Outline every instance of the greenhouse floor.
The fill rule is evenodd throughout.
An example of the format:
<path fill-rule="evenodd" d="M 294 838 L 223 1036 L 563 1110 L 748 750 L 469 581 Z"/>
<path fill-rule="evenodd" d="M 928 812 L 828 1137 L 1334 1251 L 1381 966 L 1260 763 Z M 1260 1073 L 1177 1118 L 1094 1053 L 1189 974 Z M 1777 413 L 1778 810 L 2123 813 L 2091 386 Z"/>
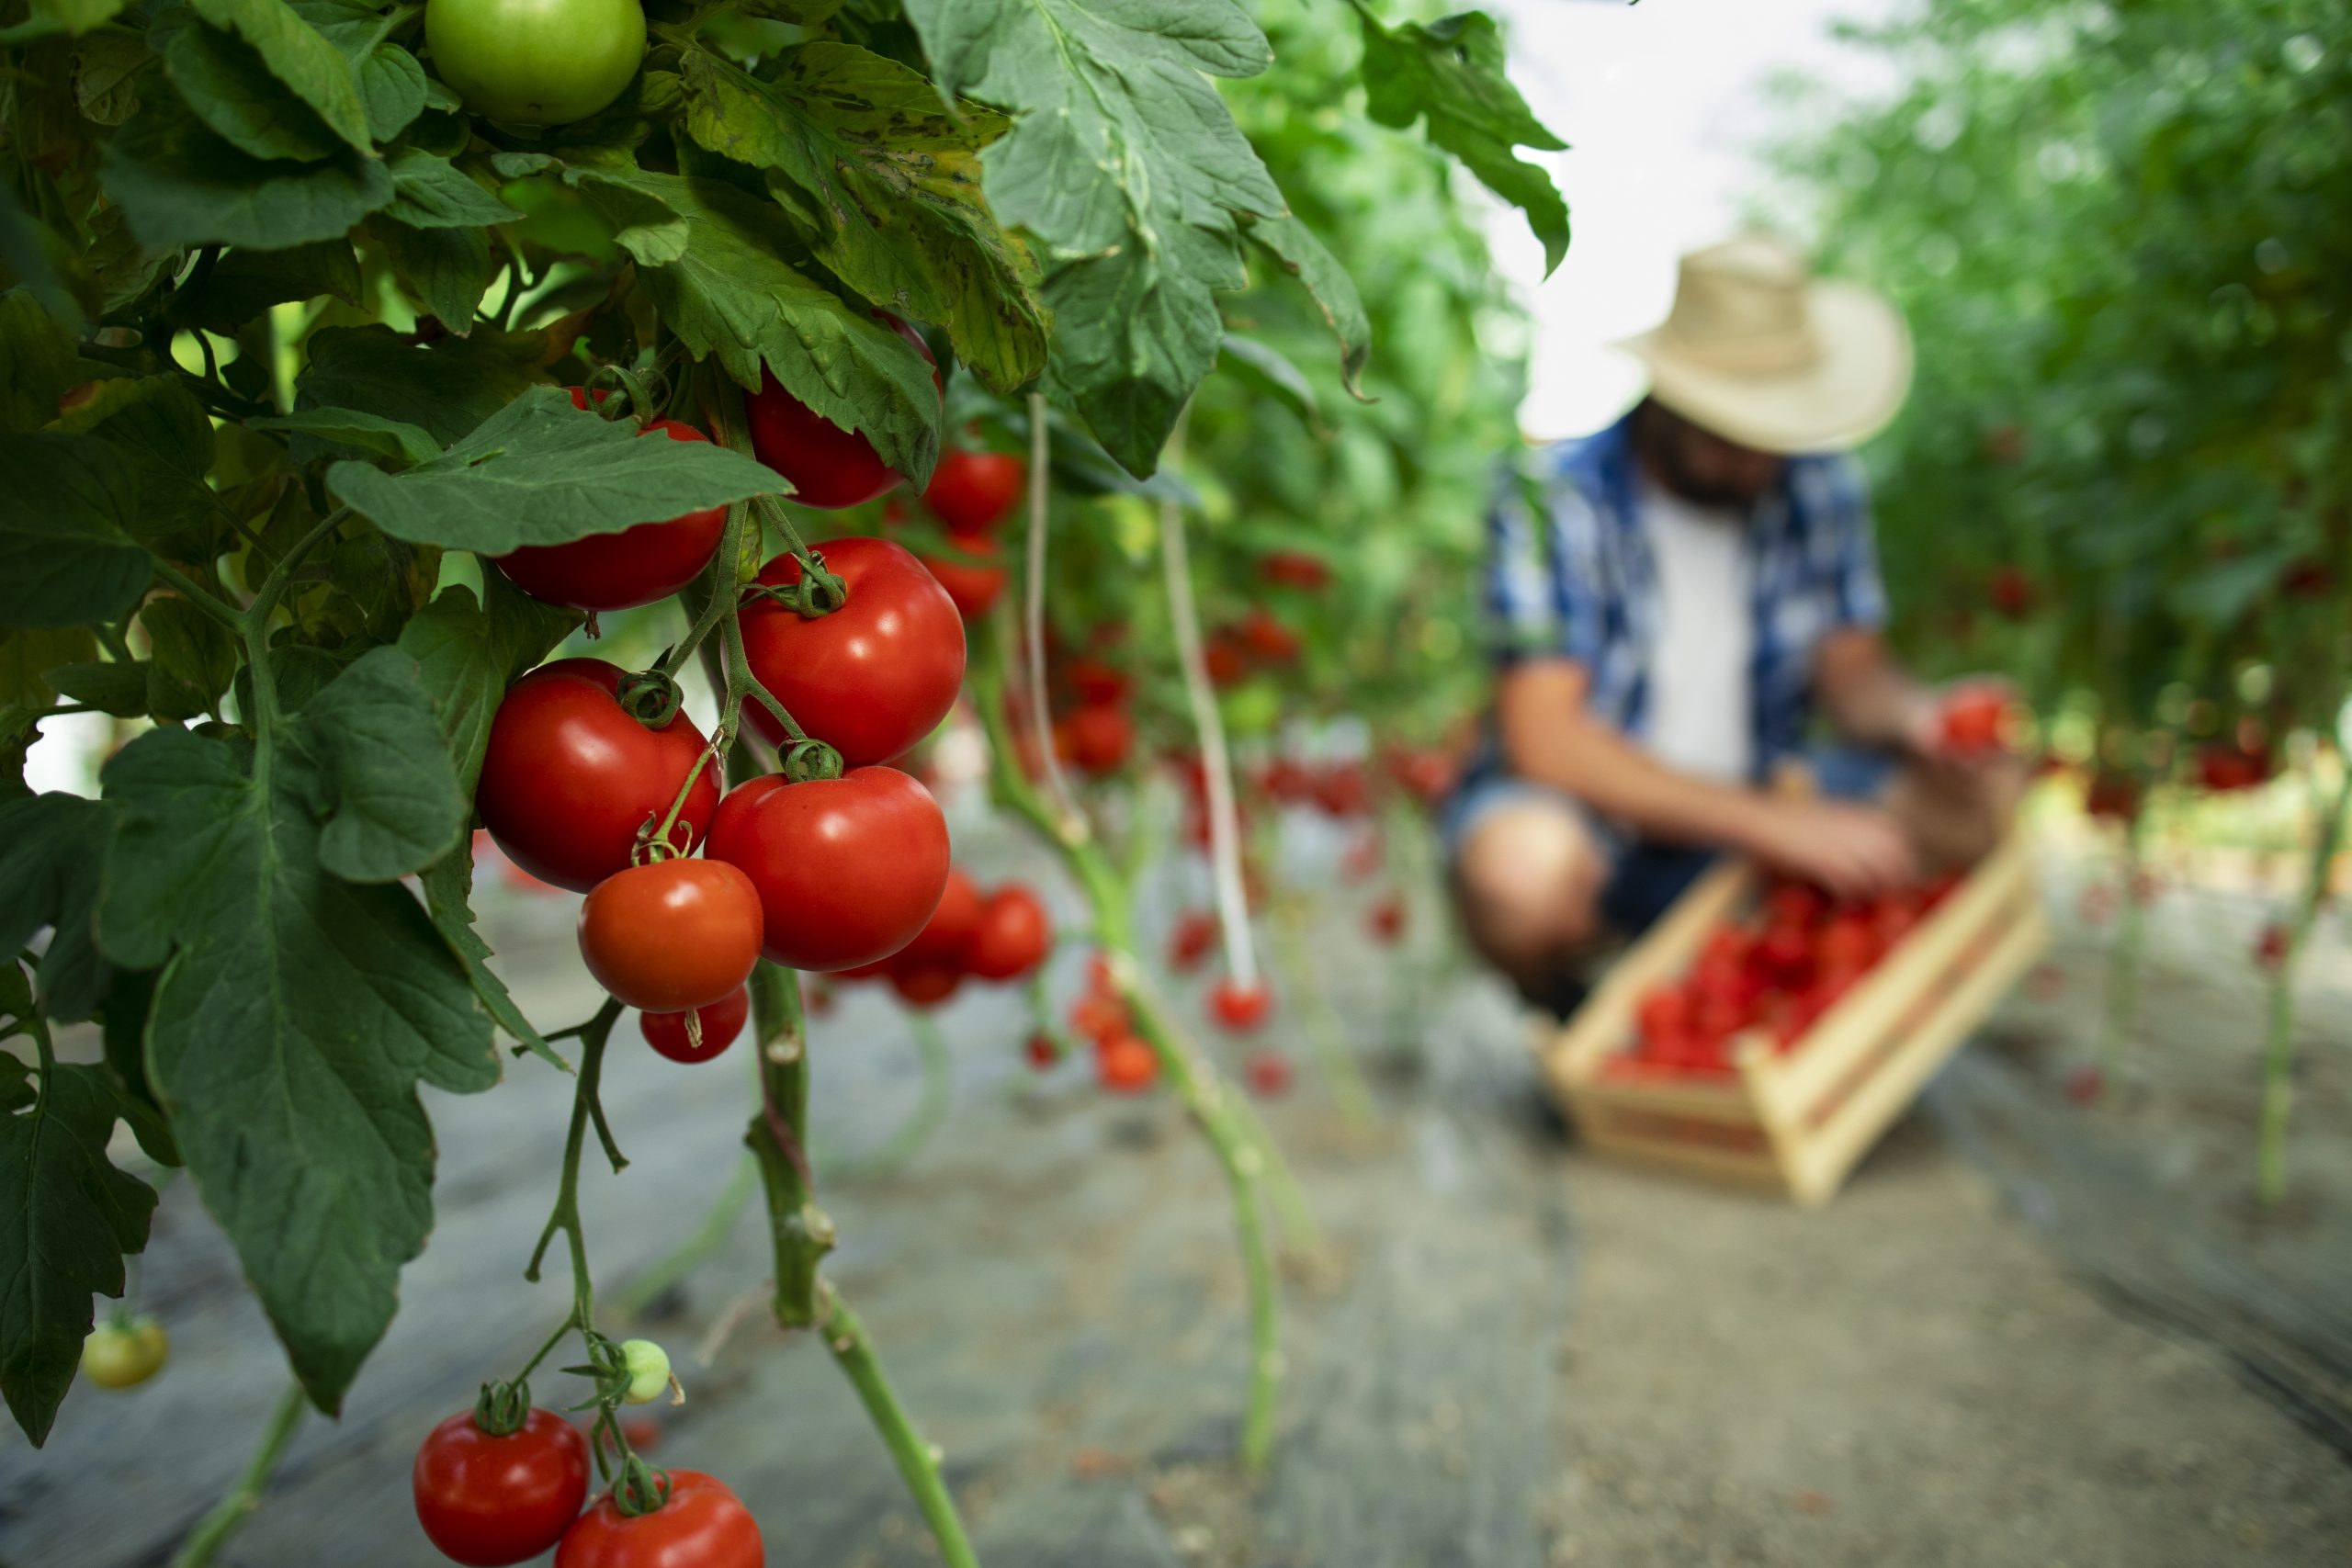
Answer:
<path fill-rule="evenodd" d="M 866 1319 L 905 1399 L 944 1454 L 984 1562 L 1018 1568 L 1552 1568 L 1555 1565 L 2290 1565 L 2339 1560 L 2352 1531 L 2352 1465 L 2216 1342 L 2133 1306 L 1980 1146 L 1985 1098 L 1943 1087 L 1816 1213 L 1610 1166 L 1568 1145 L 1537 1095 L 1518 1021 L 1492 987 L 1459 976 L 1415 994 L 1337 919 L 1321 966 L 1370 1066 L 1383 1115 L 1369 1133 L 1343 1129 L 1303 1052 L 1297 1091 L 1267 1110 L 1323 1231 L 1290 1265 L 1282 1445 L 1271 1478 L 1253 1491 L 1227 1465 L 1241 1394 L 1240 1280 L 1216 1168 L 1164 1100 L 1104 1104 L 1081 1065 L 1039 1080 L 1020 1065 L 1018 994 L 985 992 L 945 1011 L 959 1077 L 955 1113 L 906 1168 L 826 1189 L 843 1241 L 830 1273 Z M 435 1561 L 409 1513 L 408 1461 L 427 1427 L 525 1358 L 565 1306 L 561 1266 L 535 1289 L 519 1273 L 551 1197 L 570 1082 L 527 1061 L 493 1094 L 433 1104 L 443 1149 L 435 1237 L 403 1279 L 403 1312 L 336 1423 L 308 1422 L 264 1505 L 222 1558 L 253 1568 L 407 1568 Z M 0 1450 L 0 1561 L 18 1568 L 155 1565 L 232 1478 L 284 1384 L 280 1359 L 225 1247 L 183 1182 L 167 1191 L 146 1263 L 148 1300 L 174 1334 L 172 1368 L 133 1395 L 74 1393 L 46 1450 Z M 725 1247 L 628 1326 L 668 1346 L 690 1396 L 659 1419 L 658 1462 L 714 1471 L 752 1504 L 777 1568 L 899 1568 L 937 1561 L 852 1393 L 816 1344 L 779 1334 L 756 1308 L 767 1265 L 759 1219 L 743 1213 Z M 703 1069 L 662 1063 L 624 1033 L 607 1069 L 606 1106 L 630 1168 L 616 1179 L 593 1161 L 582 1194 L 605 1302 L 690 1231 L 736 1170 L 751 1069 L 741 1050 Z M 893 1004 L 867 987 L 816 1025 L 820 1169 L 883 1143 L 916 1103 L 914 1051 Z M 508 972 L 534 1017 L 568 1021 L 594 1005 L 569 948 L 570 899 L 485 898 Z M 2038 1084 L 2033 1047 L 2097 982 L 2092 947 L 2070 938 L 2054 959 L 2064 983 L 2012 1008 L 1961 1063 L 1960 1084 Z M 169 1462 L 117 1438 L 132 1424 L 181 1436 Z M 2324 1084 L 2310 1112 L 2314 1140 L 2346 1141 Z M 535 1379 L 540 1404 L 572 1404 L 577 1379 Z M 2344 1038 L 2341 988 L 2320 1021 Z"/>

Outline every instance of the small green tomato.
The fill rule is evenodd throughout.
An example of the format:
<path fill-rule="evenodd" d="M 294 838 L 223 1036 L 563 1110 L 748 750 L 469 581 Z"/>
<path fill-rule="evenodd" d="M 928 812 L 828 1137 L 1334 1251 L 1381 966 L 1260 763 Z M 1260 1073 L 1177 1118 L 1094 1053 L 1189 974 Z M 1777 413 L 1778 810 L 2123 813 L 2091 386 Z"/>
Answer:
<path fill-rule="evenodd" d="M 629 1381 L 625 1398 L 629 1404 L 646 1404 L 660 1398 L 671 1384 L 671 1365 L 667 1355 L 657 1343 L 647 1339 L 630 1339 L 621 1346 Z"/>
<path fill-rule="evenodd" d="M 611 104 L 635 76 L 647 47 L 645 19 L 639 0 L 426 0 L 425 30 L 434 69 L 473 112 L 499 121 L 528 126 L 560 125 L 586 118 Z"/>
<path fill-rule="evenodd" d="M 97 1326 L 86 1337 L 81 1360 L 82 1373 L 96 1386 L 110 1390 L 126 1390 L 146 1382 L 164 1367 L 169 1357 L 169 1336 L 153 1316 L 141 1314 L 135 1317 L 117 1316 Z"/>

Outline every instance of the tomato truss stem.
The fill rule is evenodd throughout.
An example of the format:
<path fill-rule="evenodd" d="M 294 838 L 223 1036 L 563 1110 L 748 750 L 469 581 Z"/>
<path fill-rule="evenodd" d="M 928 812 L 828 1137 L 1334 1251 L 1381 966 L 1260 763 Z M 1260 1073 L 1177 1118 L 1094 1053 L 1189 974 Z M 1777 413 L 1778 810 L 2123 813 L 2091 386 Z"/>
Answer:
<path fill-rule="evenodd" d="M 2347 808 L 2352 808 L 2352 760 L 2340 759 L 2344 774 L 2332 797 L 2322 797 L 2315 784 L 2312 807 L 2314 819 L 2311 860 L 2296 915 L 2287 930 L 2285 949 L 2270 967 L 2263 1088 L 2256 1156 L 2256 1193 L 2263 1205 L 2276 1204 L 2287 1191 L 2287 1134 L 2293 1103 L 2295 979 L 2319 910 L 2326 896 L 2332 868 L 2344 836 Z"/>
<path fill-rule="evenodd" d="M 281 1397 L 255 1450 L 232 1489 L 203 1517 L 171 1562 L 171 1568 L 205 1568 L 230 1537 L 258 1506 L 263 1491 L 282 1457 L 306 1409 L 308 1398 L 298 1379 Z"/>

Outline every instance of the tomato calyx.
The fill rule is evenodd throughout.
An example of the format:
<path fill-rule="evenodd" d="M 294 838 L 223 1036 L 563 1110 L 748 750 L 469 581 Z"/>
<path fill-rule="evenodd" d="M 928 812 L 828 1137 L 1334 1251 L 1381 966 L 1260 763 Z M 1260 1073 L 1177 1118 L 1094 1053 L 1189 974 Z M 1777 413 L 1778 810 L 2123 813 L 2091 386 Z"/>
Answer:
<path fill-rule="evenodd" d="M 586 380 L 591 410 L 608 421 L 628 420 L 641 425 L 656 417 L 660 412 L 658 401 L 650 396 L 645 379 L 636 371 L 618 364 L 607 364 L 597 368 Z M 615 389 L 622 395 L 616 400 L 607 394 Z"/>
<path fill-rule="evenodd" d="M 844 762 L 838 750 L 822 740 L 805 737 L 789 744 L 784 754 L 782 772 L 788 782 L 797 784 L 841 779 L 844 771 Z"/>
<path fill-rule="evenodd" d="M 816 619 L 842 608 L 849 603 L 849 589 L 844 580 L 826 568 L 822 553 L 813 549 L 791 553 L 800 569 L 797 580 L 786 584 L 752 583 L 745 591 L 748 598 L 764 598 L 807 619 Z"/>
<path fill-rule="evenodd" d="M 486 1435 L 496 1437 L 511 1436 L 524 1427 L 532 1408 L 527 1380 L 519 1378 L 511 1382 L 493 1380 L 482 1383 L 473 1416 L 474 1424 Z"/>
<path fill-rule="evenodd" d="M 655 1513 L 668 1503 L 673 1484 L 669 1472 L 650 1464 L 632 1450 L 621 1461 L 620 1472 L 612 1483 L 610 1495 L 616 1510 L 625 1517 L 634 1518 Z"/>
<path fill-rule="evenodd" d="M 626 672 L 620 677 L 615 698 L 621 709 L 648 729 L 660 730 L 678 716 L 684 696 L 673 674 L 657 668 L 639 671 Z"/>

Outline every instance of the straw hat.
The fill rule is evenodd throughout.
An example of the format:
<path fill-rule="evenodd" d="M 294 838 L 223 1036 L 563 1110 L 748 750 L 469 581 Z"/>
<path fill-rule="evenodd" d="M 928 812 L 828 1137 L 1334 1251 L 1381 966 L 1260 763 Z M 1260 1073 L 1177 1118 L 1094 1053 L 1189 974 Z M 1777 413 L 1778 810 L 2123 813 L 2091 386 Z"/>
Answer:
<path fill-rule="evenodd" d="M 1889 300 L 1860 285 L 1815 279 L 1803 255 L 1774 237 L 1750 232 L 1682 256 L 1674 306 L 1662 326 L 1619 344 L 1642 360 L 1650 373 L 1652 395 L 1663 405 L 1717 434 L 1761 451 L 1792 455 L 1849 448 L 1883 429 L 1901 408 L 1912 374 L 1912 348 L 1903 319 Z"/>

